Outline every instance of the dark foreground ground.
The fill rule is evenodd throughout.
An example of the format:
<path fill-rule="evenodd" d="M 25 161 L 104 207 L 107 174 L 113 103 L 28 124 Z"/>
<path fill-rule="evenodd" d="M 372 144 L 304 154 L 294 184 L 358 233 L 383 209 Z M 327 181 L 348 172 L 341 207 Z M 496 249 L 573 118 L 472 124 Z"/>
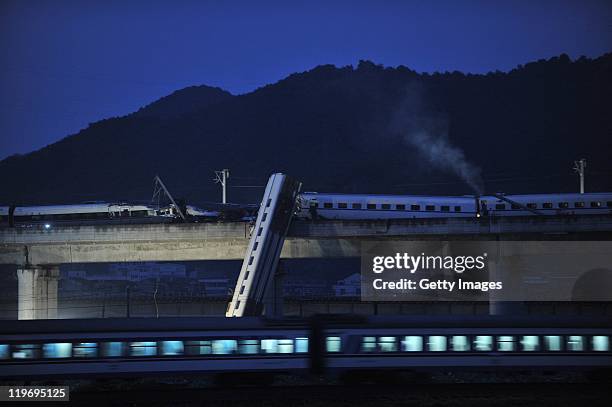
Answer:
<path fill-rule="evenodd" d="M 376 407 L 381 406 L 423 406 L 427 407 L 450 406 L 578 406 L 587 407 L 612 405 L 612 386 L 610 382 L 596 383 L 586 381 L 578 375 L 550 376 L 526 375 L 499 376 L 493 373 L 489 376 L 477 375 L 451 376 L 443 374 L 435 375 L 427 380 L 399 381 L 389 384 L 382 380 L 360 384 L 287 378 L 266 384 L 238 386 L 225 386 L 213 385 L 209 380 L 188 377 L 124 380 L 71 381 L 63 383 L 29 383 L 33 385 L 44 384 L 69 385 L 71 389 L 71 403 L 57 403 L 57 405 L 152 406 L 230 406 L 268 406 L 272 407 L 303 406 L 313 407 L 324 406 Z M 51 405 L 51 402 L 36 405 Z"/>

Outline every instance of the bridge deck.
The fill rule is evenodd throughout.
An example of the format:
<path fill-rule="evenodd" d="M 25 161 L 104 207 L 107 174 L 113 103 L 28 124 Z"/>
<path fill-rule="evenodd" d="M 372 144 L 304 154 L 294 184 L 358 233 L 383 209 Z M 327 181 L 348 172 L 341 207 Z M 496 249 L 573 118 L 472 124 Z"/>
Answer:
<path fill-rule="evenodd" d="M 0 228 L 0 264 L 53 264 L 87 262 L 159 261 L 243 259 L 250 236 L 251 224 L 240 222 L 227 223 L 87 225 L 54 226 L 46 230 L 42 225 L 28 228 Z M 502 238 L 532 240 L 554 237 L 584 239 L 609 239 L 612 229 L 612 215 L 591 215 L 578 217 L 565 216 L 489 218 L 452 218 L 360 221 L 299 221 L 293 222 L 281 254 L 283 258 L 308 257 L 350 257 L 359 255 L 360 241 L 376 239 L 428 239 L 432 238 L 465 239 L 477 239 Z"/>

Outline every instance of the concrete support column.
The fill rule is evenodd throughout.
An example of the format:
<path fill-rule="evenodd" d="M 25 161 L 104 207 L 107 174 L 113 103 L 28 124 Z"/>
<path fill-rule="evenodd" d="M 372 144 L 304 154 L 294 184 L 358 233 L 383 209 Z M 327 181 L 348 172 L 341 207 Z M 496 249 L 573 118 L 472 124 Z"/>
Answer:
<path fill-rule="evenodd" d="M 284 302 L 283 294 L 284 280 L 286 272 L 280 260 L 279 264 L 275 273 L 267 288 L 264 298 L 264 314 L 269 317 L 282 317 L 284 314 L 283 306 Z"/>
<path fill-rule="evenodd" d="M 59 267 L 55 266 L 53 267 L 25 267 L 17 270 L 18 284 L 18 319 L 53 319 L 57 318 Z"/>

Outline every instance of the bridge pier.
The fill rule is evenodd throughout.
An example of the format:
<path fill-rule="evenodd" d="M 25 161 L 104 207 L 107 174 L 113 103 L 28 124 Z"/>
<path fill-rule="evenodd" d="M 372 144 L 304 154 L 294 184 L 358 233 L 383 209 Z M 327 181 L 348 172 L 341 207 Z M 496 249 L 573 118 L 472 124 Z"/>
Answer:
<path fill-rule="evenodd" d="M 59 266 L 35 267 L 31 266 L 17 269 L 18 285 L 18 319 L 56 319 L 58 312 L 58 290 L 59 270 Z"/>

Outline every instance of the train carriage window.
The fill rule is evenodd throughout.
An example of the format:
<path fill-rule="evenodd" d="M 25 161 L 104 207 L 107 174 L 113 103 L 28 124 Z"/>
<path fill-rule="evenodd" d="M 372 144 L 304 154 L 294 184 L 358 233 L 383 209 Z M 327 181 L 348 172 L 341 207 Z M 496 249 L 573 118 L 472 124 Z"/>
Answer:
<path fill-rule="evenodd" d="M 291 339 L 279 339 L 278 342 L 278 353 L 285 354 L 293 353 L 294 349 L 293 340 Z"/>
<path fill-rule="evenodd" d="M 612 208 L 612 201 L 607 201 L 607 206 L 608 208 Z"/>
<path fill-rule="evenodd" d="M 385 204 L 381 204 L 381 209 L 386 210 L 387 210 L 391 209 L 391 205 L 386 203 Z"/>
<path fill-rule="evenodd" d="M 569 203 L 567 202 L 559 202 L 558 205 L 559 208 L 564 209 L 569 207 Z"/>
<path fill-rule="evenodd" d="M 511 209 L 513 210 L 517 210 L 521 209 L 521 206 L 517 204 L 511 204 Z"/>
<path fill-rule="evenodd" d="M 239 353 L 242 354 L 255 354 L 259 353 L 259 343 L 257 339 L 244 339 L 239 341 L 239 347 L 238 345 Z"/>
<path fill-rule="evenodd" d="M 98 357 L 98 348 L 97 343 L 93 342 L 88 343 L 75 343 L 73 347 L 73 356 L 79 358 Z"/>
<path fill-rule="evenodd" d="M 9 357 L 10 352 L 9 351 L 9 345 L 7 344 L 0 344 L 0 359 L 8 359 Z"/>
<path fill-rule="evenodd" d="M 584 208 L 585 204 L 584 202 L 574 202 L 574 207 L 577 208 Z"/>
<path fill-rule="evenodd" d="M 326 339 L 326 348 L 327 352 L 340 352 L 341 348 L 341 338 L 337 336 L 328 336 Z"/>
<path fill-rule="evenodd" d="M 212 344 L 210 340 L 204 340 L 200 341 L 185 341 L 185 354 L 190 355 L 207 355 L 212 354 Z"/>
<path fill-rule="evenodd" d="M 497 350 L 501 352 L 511 352 L 515 350 L 514 336 L 498 336 L 497 339 Z"/>
<path fill-rule="evenodd" d="M 454 209 L 455 212 L 461 212 L 461 206 L 455 206 Z"/>
<path fill-rule="evenodd" d="M 592 208 L 597 208 L 601 207 L 601 203 L 596 201 L 592 201 L 594 202 L 590 202 L 591 209 Z"/>
<path fill-rule="evenodd" d="M 367 205 L 367 209 L 372 210 L 376 209 L 376 204 L 372 204 L 370 203 L 368 204 Z"/>
<path fill-rule="evenodd" d="M 146 341 L 142 342 L 130 342 L 130 356 L 134 356 L 138 357 L 145 356 L 155 356 L 157 353 L 157 343 L 152 341 Z"/>
<path fill-rule="evenodd" d="M 545 350 L 550 351 L 560 351 L 561 349 L 561 337 L 557 335 L 552 336 L 550 335 L 546 335 L 548 336 L 544 336 L 544 342 Z"/>
<path fill-rule="evenodd" d="M 441 211 L 444 212 L 449 212 L 450 210 L 450 206 L 444 205 L 443 204 L 440 208 Z"/>
<path fill-rule="evenodd" d="M 476 336 L 473 341 L 474 346 L 474 350 L 479 351 L 491 351 L 492 349 L 492 341 L 493 343 L 492 336 L 485 335 L 487 336 Z"/>
<path fill-rule="evenodd" d="M 325 202 L 323 205 L 324 208 L 329 209 L 333 208 L 333 203 L 329 202 Z"/>
<path fill-rule="evenodd" d="M 274 339 L 262 339 L 261 342 L 261 349 L 263 353 L 278 353 L 278 340 Z"/>
<path fill-rule="evenodd" d="M 609 340 L 608 336 L 604 336 L 598 335 L 600 336 L 593 336 L 592 339 L 592 350 L 595 351 L 609 351 L 610 349 L 609 344 Z"/>
<path fill-rule="evenodd" d="M 376 338 L 372 336 L 367 336 L 362 338 L 361 351 L 364 352 L 375 352 L 376 350 Z"/>
<path fill-rule="evenodd" d="M 545 209 L 551 209 L 553 208 L 553 204 L 549 202 L 546 202 L 542 204 L 542 207 Z"/>
<path fill-rule="evenodd" d="M 532 209 L 537 209 L 537 204 L 535 203 L 528 203 L 527 202 L 526 207 Z"/>
<path fill-rule="evenodd" d="M 496 210 L 504 210 L 506 209 L 506 205 L 504 204 L 496 204 L 495 207 Z"/>
<path fill-rule="evenodd" d="M 362 209 L 362 204 L 360 203 L 353 203 L 352 205 L 352 209 Z"/>
<path fill-rule="evenodd" d="M 451 350 L 454 351 L 469 351 L 470 349 L 468 337 L 463 335 L 456 335 L 451 337 Z"/>
<path fill-rule="evenodd" d="M 231 354 L 237 352 L 237 341 L 228 339 L 220 339 L 212 341 L 212 354 Z M 262 348 L 263 350 L 263 345 Z"/>
<path fill-rule="evenodd" d="M 425 210 L 428 211 L 433 211 L 435 210 L 435 206 L 433 205 L 426 205 Z"/>
<path fill-rule="evenodd" d="M 420 209 L 420 205 L 414 204 L 410 206 L 410 209 L 413 211 L 419 211 Z"/>
<path fill-rule="evenodd" d="M 308 338 L 295 338 L 295 352 L 298 353 L 304 353 L 308 352 Z"/>
<path fill-rule="evenodd" d="M 401 343 L 402 345 L 402 351 L 409 352 L 419 352 L 423 350 L 423 338 L 420 336 L 405 336 Z"/>
<path fill-rule="evenodd" d="M 539 351 L 540 346 L 539 343 L 539 337 L 537 336 L 522 336 L 522 338 L 520 342 L 522 347 L 522 351 Z"/>
<path fill-rule="evenodd" d="M 103 344 L 102 342 L 102 347 L 103 355 L 107 357 L 118 357 L 122 356 L 123 352 L 123 343 L 121 342 L 104 342 Z"/>
<path fill-rule="evenodd" d="M 427 347 L 428 351 L 435 351 L 433 352 L 442 351 L 446 351 L 447 347 L 447 338 L 444 336 L 429 336 L 428 338 Z"/>
<path fill-rule="evenodd" d="M 339 203 L 337 204 L 339 209 L 346 209 L 348 208 L 348 204 L 346 203 Z"/>
<path fill-rule="evenodd" d="M 397 348 L 396 337 L 387 336 L 385 337 L 379 337 L 378 340 L 378 347 L 381 352 L 397 352 Z"/>
<path fill-rule="evenodd" d="M 404 211 L 406 209 L 406 205 L 404 204 L 396 204 L 395 209 L 400 211 Z"/>
<path fill-rule="evenodd" d="M 61 343 L 45 343 L 43 346 L 43 358 L 69 358 L 72 354 L 72 344 L 67 342 L 63 342 Z"/>
<path fill-rule="evenodd" d="M 584 337 L 582 336 L 577 336 L 573 335 L 575 336 L 568 336 L 567 341 L 567 350 L 572 351 L 584 351 Z"/>
<path fill-rule="evenodd" d="M 163 356 L 180 355 L 184 355 L 184 346 L 183 341 L 161 341 L 161 353 Z"/>
<path fill-rule="evenodd" d="M 17 344 L 19 345 L 14 345 L 12 353 L 12 359 L 37 359 L 40 354 L 40 345 L 36 344 Z"/>
<path fill-rule="evenodd" d="M 261 339 L 261 349 L 263 353 L 278 353 L 282 354 L 293 353 L 293 339 Z"/>

